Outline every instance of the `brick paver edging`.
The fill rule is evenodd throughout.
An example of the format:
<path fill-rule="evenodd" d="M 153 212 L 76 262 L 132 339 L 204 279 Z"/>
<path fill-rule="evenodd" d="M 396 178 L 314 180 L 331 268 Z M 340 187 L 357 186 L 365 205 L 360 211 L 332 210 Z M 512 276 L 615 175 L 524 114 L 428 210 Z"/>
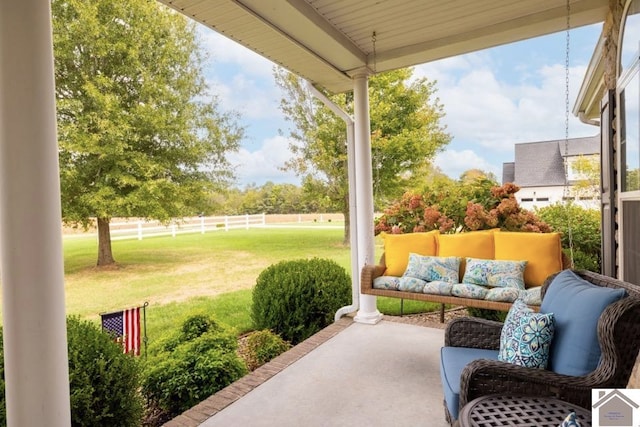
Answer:
<path fill-rule="evenodd" d="M 197 427 L 206 420 L 271 378 L 352 324 L 352 317 L 344 317 L 337 321 L 291 349 L 221 390 L 207 399 L 163 425 L 166 427 Z"/>

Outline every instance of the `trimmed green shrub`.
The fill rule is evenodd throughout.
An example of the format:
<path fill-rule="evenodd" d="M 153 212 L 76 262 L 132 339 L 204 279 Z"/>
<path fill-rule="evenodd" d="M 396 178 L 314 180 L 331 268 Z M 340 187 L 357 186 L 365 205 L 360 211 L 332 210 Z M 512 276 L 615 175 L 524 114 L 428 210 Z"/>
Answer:
<path fill-rule="evenodd" d="M 552 229 L 562 233 L 562 245 L 567 255 L 569 255 L 569 227 L 570 225 L 574 254 L 574 260 L 575 268 L 600 272 L 601 264 L 601 224 L 600 211 L 596 209 L 590 209 L 584 208 L 574 203 L 556 204 L 539 209 L 535 212 L 546 222 L 551 225 Z"/>
<path fill-rule="evenodd" d="M 225 330 L 211 317 L 196 315 L 188 318 L 183 324 L 180 332 L 167 340 L 161 345 L 154 348 L 154 353 L 147 361 L 145 365 L 143 384 L 143 392 L 148 400 L 150 410 L 163 412 L 161 418 L 168 419 L 195 405 L 246 374 L 247 370 L 245 364 L 237 354 L 237 339 L 234 334 Z"/>
<path fill-rule="evenodd" d="M 102 426 L 106 425 L 139 426 L 142 414 L 143 400 L 139 392 L 140 378 L 140 368 L 137 359 L 122 352 L 122 346 L 114 342 L 110 335 L 102 331 L 98 325 L 71 315 L 67 320 L 68 349 L 71 398 L 71 414 L 73 426 Z"/>
<path fill-rule="evenodd" d="M 112 425 L 138 427 L 141 423 L 143 408 L 143 398 L 139 392 L 140 378 L 140 368 L 137 360 L 130 355 L 123 354 L 122 346 L 114 342 L 110 335 L 102 331 L 98 325 L 75 316 L 67 317 L 67 323 L 71 416 L 72 426 L 99 426 Z M 0 425 L 6 425 L 6 418 L 4 372 L 4 359 L 0 357 Z M 0 350 L 3 342 L 0 335 Z"/>
<path fill-rule="evenodd" d="M 280 262 L 269 267 L 260 273 L 253 291 L 252 317 L 257 329 L 269 329 L 280 335 L 284 339 L 295 345 L 332 323 L 336 310 L 349 303 L 351 292 L 351 280 L 345 269 L 332 260 L 314 258 Z"/>
<path fill-rule="evenodd" d="M 264 364 L 291 348 L 291 345 L 276 334 L 268 330 L 262 330 L 250 333 L 246 338 L 242 355 L 246 363 L 249 370 L 251 371 Z"/>

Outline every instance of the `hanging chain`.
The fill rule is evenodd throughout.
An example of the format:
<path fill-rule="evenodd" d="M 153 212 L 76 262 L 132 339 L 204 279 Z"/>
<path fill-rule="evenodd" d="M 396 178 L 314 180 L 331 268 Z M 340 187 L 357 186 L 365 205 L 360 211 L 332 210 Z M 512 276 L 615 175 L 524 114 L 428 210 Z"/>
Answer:
<path fill-rule="evenodd" d="M 376 202 L 379 194 L 380 186 L 380 152 L 372 146 L 373 160 L 373 165 L 376 178 L 373 184 L 373 189 L 374 203 Z M 377 53 L 376 48 L 377 36 L 376 31 L 373 31 L 371 39 L 372 43 L 373 51 L 372 53 L 373 57 L 373 73 L 376 74 L 377 72 Z"/>
<path fill-rule="evenodd" d="M 571 15 L 570 0 L 566 0 L 566 34 L 565 57 L 565 137 L 564 158 L 565 184 L 563 193 L 563 197 L 566 210 L 567 226 L 567 234 L 569 245 L 571 267 L 573 268 L 574 264 L 574 256 L 571 215 L 569 211 L 570 203 L 568 203 L 571 195 L 569 177 L 569 128 L 570 106 L 570 38 L 571 23 L 570 20 Z"/>
<path fill-rule="evenodd" d="M 565 149 L 568 151 L 564 154 L 568 154 L 569 125 L 570 103 L 569 95 L 570 87 L 569 88 L 570 80 L 570 31 L 571 27 L 570 18 L 570 0 L 566 0 L 566 35 L 565 58 L 565 144 L 566 142 Z"/>
<path fill-rule="evenodd" d="M 373 31 L 371 39 L 372 43 L 373 50 L 372 55 L 373 53 L 373 72 L 377 74 L 377 57 L 376 46 L 377 38 L 376 31 Z"/>

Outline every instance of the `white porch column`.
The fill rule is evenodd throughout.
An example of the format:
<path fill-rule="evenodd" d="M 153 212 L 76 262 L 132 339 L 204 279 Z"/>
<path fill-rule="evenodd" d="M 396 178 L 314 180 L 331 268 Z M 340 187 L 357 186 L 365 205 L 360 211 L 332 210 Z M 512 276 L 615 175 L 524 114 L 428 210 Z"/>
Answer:
<path fill-rule="evenodd" d="M 354 75 L 354 108 L 355 130 L 355 162 L 356 190 L 357 222 L 350 226 L 357 227 L 358 261 L 358 273 L 366 263 L 375 263 L 375 253 L 373 225 L 374 221 L 373 190 L 372 178 L 370 125 L 368 87 L 368 70 L 363 70 L 360 74 Z M 381 320 L 381 315 L 376 306 L 376 297 L 372 295 L 359 295 L 359 309 L 354 319 L 356 322 L 374 324 Z"/>
<path fill-rule="evenodd" d="M 51 14 L 49 1 L 35 0 L 7 0 L 0 3 L 0 262 L 3 298 L 3 316 L 7 419 L 9 427 L 70 426 L 70 413 L 67 344 L 66 334 L 59 175 L 57 146 Z"/>

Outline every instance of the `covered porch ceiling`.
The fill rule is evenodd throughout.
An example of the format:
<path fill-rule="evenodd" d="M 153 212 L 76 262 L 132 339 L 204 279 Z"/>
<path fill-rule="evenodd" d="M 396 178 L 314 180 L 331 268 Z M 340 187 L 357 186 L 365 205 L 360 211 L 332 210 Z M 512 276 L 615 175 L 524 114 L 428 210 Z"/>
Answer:
<path fill-rule="evenodd" d="M 353 73 L 367 67 L 373 72 L 381 72 L 423 63 L 560 31 L 566 28 L 567 7 L 566 0 L 452 0 L 448 1 L 436 0 L 158 0 L 168 6 L 239 43 L 317 85 L 335 93 L 353 90 Z M 605 21 L 609 0 L 570 0 L 571 28 Z"/>

